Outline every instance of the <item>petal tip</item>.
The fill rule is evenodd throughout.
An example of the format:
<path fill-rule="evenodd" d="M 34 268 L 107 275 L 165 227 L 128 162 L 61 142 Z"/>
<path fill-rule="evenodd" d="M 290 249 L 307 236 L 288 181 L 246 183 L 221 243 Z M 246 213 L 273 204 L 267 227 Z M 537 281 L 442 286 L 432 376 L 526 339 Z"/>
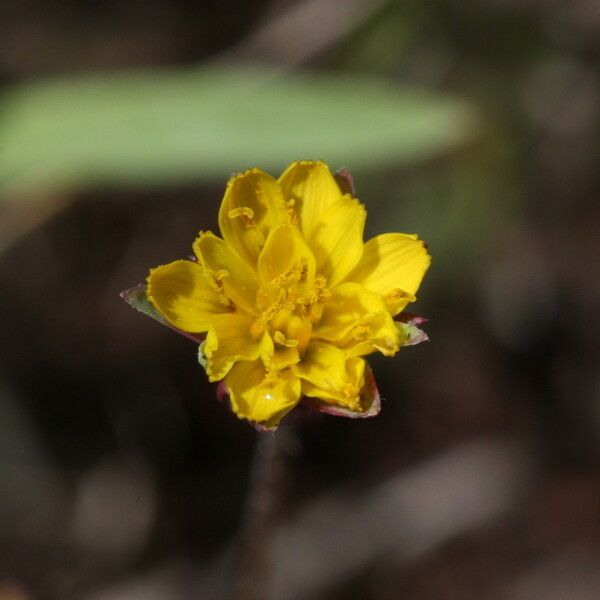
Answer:
<path fill-rule="evenodd" d="M 243 171 L 235 172 L 231 174 L 227 183 L 227 189 L 230 189 L 234 184 L 251 176 L 265 176 L 270 178 L 272 177 L 258 167 L 252 167 Z"/>

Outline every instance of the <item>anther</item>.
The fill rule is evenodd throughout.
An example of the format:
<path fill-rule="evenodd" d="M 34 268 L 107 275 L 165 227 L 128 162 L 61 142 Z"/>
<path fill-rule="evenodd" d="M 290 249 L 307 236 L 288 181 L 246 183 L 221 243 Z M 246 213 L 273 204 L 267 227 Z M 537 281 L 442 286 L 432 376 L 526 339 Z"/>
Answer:
<path fill-rule="evenodd" d="M 286 339 L 285 335 L 279 330 L 274 332 L 273 337 L 274 341 L 279 345 L 284 346 L 290 348 L 297 347 L 299 343 L 298 340 L 290 339 Z"/>
<path fill-rule="evenodd" d="M 254 216 L 254 212 L 251 208 L 242 206 L 232 209 L 228 211 L 228 218 L 233 219 L 241 217 L 243 221 L 245 226 L 249 228 L 255 226 Z"/>
<path fill-rule="evenodd" d="M 221 269 L 216 272 L 210 270 L 206 270 L 206 274 L 209 282 L 212 288 L 218 296 L 220 301 L 226 308 L 230 312 L 235 312 L 235 305 L 227 295 L 224 288 L 223 280 L 231 276 L 228 271 L 224 269 Z"/>
<path fill-rule="evenodd" d="M 298 217 L 295 208 L 295 199 L 292 198 L 284 202 L 284 207 L 289 223 L 296 225 L 298 224 Z"/>
<path fill-rule="evenodd" d="M 410 294 L 399 288 L 394 288 L 384 294 L 385 299 L 389 302 L 392 302 L 404 299 L 408 300 L 409 302 L 413 302 L 417 299 L 414 295 Z"/>
<path fill-rule="evenodd" d="M 370 336 L 371 332 L 369 327 L 365 325 L 357 325 L 351 330 L 351 335 L 355 340 L 360 341 L 365 340 Z"/>

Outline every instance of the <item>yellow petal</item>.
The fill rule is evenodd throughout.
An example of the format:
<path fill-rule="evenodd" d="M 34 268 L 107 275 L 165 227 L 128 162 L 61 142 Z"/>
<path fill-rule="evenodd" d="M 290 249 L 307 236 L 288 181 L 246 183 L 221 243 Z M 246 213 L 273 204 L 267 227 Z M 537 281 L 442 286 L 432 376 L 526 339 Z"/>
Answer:
<path fill-rule="evenodd" d="M 282 225 L 271 231 L 258 260 L 258 271 L 261 282 L 266 284 L 278 281 L 277 285 L 284 285 L 288 279 L 300 282 L 314 278 L 315 270 L 315 262 L 314 255 L 297 229 L 289 225 Z"/>
<path fill-rule="evenodd" d="M 301 392 L 301 385 L 299 380 L 289 369 L 267 373 L 261 361 L 236 363 L 225 378 L 225 383 L 229 391 L 231 404 L 233 410 L 237 416 L 262 425 L 268 428 L 276 427 L 282 417 L 295 407 L 299 403 Z"/>
<path fill-rule="evenodd" d="M 279 184 L 274 178 L 258 169 L 252 169 L 232 177 L 228 182 L 219 212 L 219 225 L 223 237 L 237 252 L 246 262 L 254 268 L 259 254 L 265 242 L 270 228 L 283 222 L 285 212 L 283 198 Z"/>
<path fill-rule="evenodd" d="M 363 235 L 366 213 L 364 207 L 356 200 L 347 195 L 330 204 L 328 209 L 323 212 L 321 217 L 315 225 L 312 235 L 308 240 L 317 262 L 317 271 L 325 276 L 330 287 L 344 279 L 360 261 L 363 251 Z"/>
<path fill-rule="evenodd" d="M 236 361 L 254 361 L 260 356 L 260 341 L 251 335 L 250 331 L 253 321 L 250 317 L 240 314 L 222 314 L 214 317 L 211 321 L 211 325 L 207 335 L 204 347 L 204 355 L 206 359 L 206 371 L 211 381 L 217 381 L 223 378 Z"/>
<path fill-rule="evenodd" d="M 276 331 L 275 336 L 278 339 L 274 340 L 269 333 L 265 333 L 261 342 L 261 358 L 265 367 L 269 370 L 280 370 L 295 364 L 300 360 L 298 340 L 286 341 L 281 331 Z"/>
<path fill-rule="evenodd" d="M 356 410 L 360 405 L 360 391 L 364 383 L 364 373 L 365 363 L 363 359 L 357 357 L 347 358 L 343 351 L 328 343 L 313 341 L 309 345 L 300 363 L 292 367 L 293 372 L 302 379 L 302 391 L 307 396 L 319 398 L 327 402 Z"/>
<path fill-rule="evenodd" d="M 318 325 L 313 328 L 313 336 L 330 341 L 338 341 L 348 336 L 352 328 L 367 314 L 385 311 L 385 304 L 380 296 L 367 290 L 357 283 L 347 282 L 340 285 L 331 290 L 331 294 L 325 305 L 322 318 Z"/>
<path fill-rule="evenodd" d="M 367 418 L 376 416 L 380 412 L 381 406 L 381 400 L 376 383 L 369 365 L 365 363 L 364 368 L 364 383 L 360 391 L 358 405 L 353 409 L 334 404 L 315 398 L 310 403 L 312 406 L 321 412 L 333 415 L 354 418 Z M 355 362 L 349 367 L 351 371 L 360 369 L 360 363 Z"/>
<path fill-rule="evenodd" d="M 341 198 L 341 192 L 338 185 L 326 164 L 320 161 L 299 161 L 291 164 L 281 176 L 279 180 L 285 201 L 293 200 L 295 210 L 299 218 L 300 229 L 307 239 L 311 236 L 323 213 L 330 205 Z"/>
<path fill-rule="evenodd" d="M 321 320 L 313 330 L 313 337 L 331 342 L 345 350 L 347 356 L 368 354 L 377 350 L 388 356 L 393 355 L 399 348 L 399 333 L 387 309 L 385 302 L 380 295 L 365 289 L 361 285 L 351 282 L 339 285 L 331 291 L 331 295 L 325 306 Z"/>
<path fill-rule="evenodd" d="M 365 244 L 362 257 L 356 268 L 348 275 L 347 280 L 358 282 L 366 288 L 386 297 L 390 311 L 395 315 L 404 309 L 409 302 L 414 301 L 414 297 L 426 272 L 429 267 L 431 260 L 423 242 L 415 235 L 395 233 L 389 233 L 374 237 Z"/>
<path fill-rule="evenodd" d="M 364 356 L 372 353 L 378 351 L 387 356 L 393 356 L 400 348 L 404 339 L 393 320 L 388 311 L 372 315 L 370 315 L 352 331 L 349 337 L 342 346 L 347 356 Z"/>
<path fill-rule="evenodd" d="M 229 243 L 209 232 L 202 232 L 193 245 L 194 251 L 199 261 L 205 269 L 210 271 L 214 274 L 222 274 L 221 280 L 226 296 L 232 300 L 236 306 L 240 307 L 249 314 L 253 314 L 256 309 L 257 277 L 255 272 L 235 251 Z"/>
<path fill-rule="evenodd" d="M 155 307 L 172 325 L 186 332 L 203 332 L 208 330 L 212 318 L 217 314 L 225 312 L 227 308 L 213 289 L 205 276 L 202 268 L 199 264 L 186 260 L 178 260 L 171 263 L 152 269 L 147 279 L 147 296 Z"/>

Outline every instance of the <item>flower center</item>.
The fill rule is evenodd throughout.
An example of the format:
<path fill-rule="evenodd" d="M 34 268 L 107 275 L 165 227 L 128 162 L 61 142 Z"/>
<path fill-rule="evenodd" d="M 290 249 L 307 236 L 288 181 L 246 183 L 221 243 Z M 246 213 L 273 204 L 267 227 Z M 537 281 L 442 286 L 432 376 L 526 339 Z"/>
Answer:
<path fill-rule="evenodd" d="M 325 302 L 330 295 L 325 277 L 318 275 L 309 279 L 307 265 L 300 264 L 283 273 L 260 287 L 257 296 L 257 304 L 261 315 L 252 323 L 251 334 L 258 339 L 267 331 L 273 341 L 275 352 L 293 349 L 293 354 L 302 355 L 310 339 L 313 327 L 321 318 Z"/>

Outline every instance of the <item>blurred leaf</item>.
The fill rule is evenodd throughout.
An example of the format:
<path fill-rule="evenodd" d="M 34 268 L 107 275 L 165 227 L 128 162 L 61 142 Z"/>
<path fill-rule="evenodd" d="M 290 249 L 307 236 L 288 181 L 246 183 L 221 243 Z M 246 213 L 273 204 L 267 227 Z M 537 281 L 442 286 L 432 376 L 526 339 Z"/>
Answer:
<path fill-rule="evenodd" d="M 255 165 L 276 172 L 292 160 L 300 158 L 322 158 L 333 165 L 348 164 L 354 168 L 377 167 L 420 159 L 444 150 L 460 142 L 471 132 L 472 118 L 466 107 L 460 101 L 375 80 L 310 74 L 279 75 L 265 70 L 230 68 L 196 70 L 143 72 L 28 83 L 13 88 L 0 97 L 0 194 L 6 196 L 35 187 L 108 184 L 152 185 L 206 180 Z"/>

